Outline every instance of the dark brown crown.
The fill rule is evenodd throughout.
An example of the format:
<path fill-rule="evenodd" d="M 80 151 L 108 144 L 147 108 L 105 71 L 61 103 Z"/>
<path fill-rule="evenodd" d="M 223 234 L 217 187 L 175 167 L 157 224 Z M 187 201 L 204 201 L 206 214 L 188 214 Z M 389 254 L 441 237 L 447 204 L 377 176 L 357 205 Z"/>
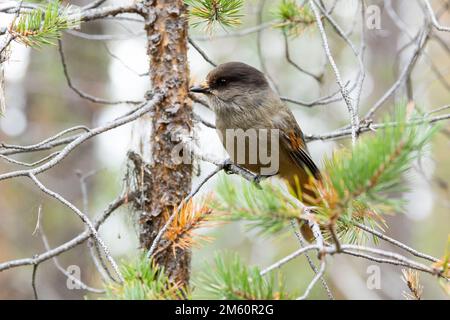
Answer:
<path fill-rule="evenodd" d="M 237 86 L 241 86 L 247 89 L 263 89 L 269 86 L 263 73 L 253 67 L 241 62 L 228 62 L 218 66 L 209 73 L 207 77 L 208 85 L 210 89 L 218 89 L 230 86 L 230 85 Z"/>

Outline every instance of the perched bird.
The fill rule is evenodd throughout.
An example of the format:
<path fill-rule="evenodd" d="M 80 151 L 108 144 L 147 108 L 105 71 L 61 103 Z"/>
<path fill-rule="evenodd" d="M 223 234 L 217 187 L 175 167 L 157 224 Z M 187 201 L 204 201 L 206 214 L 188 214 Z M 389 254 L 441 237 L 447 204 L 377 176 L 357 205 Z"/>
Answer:
<path fill-rule="evenodd" d="M 223 144 L 232 162 L 257 174 L 270 176 L 276 174 L 285 179 L 303 202 L 308 205 L 314 194 L 308 186 L 312 179 L 320 179 L 320 171 L 311 158 L 306 145 L 303 134 L 291 111 L 281 100 L 278 94 L 272 90 L 264 74 L 255 68 L 240 62 L 228 62 L 218 66 L 207 74 L 206 81 L 200 85 L 189 88 L 191 92 L 204 94 L 208 99 L 210 105 L 216 116 L 216 129 Z M 300 231 L 309 240 L 313 239 L 311 230 L 304 223 Z M 304 197 L 305 193 L 311 197 Z"/>

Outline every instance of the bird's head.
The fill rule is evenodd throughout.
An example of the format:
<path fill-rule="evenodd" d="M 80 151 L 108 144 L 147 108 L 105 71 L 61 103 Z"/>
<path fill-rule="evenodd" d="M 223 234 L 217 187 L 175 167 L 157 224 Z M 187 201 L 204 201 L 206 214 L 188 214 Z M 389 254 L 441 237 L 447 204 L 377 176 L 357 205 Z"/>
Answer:
<path fill-rule="evenodd" d="M 263 73 L 255 68 L 240 62 L 229 62 L 220 65 L 209 72 L 205 81 L 201 84 L 190 88 L 190 92 L 205 94 L 209 100 L 212 106 L 216 111 L 225 110 L 232 108 L 246 108 L 261 105 L 261 101 L 267 92 L 271 92 L 270 87 Z"/>

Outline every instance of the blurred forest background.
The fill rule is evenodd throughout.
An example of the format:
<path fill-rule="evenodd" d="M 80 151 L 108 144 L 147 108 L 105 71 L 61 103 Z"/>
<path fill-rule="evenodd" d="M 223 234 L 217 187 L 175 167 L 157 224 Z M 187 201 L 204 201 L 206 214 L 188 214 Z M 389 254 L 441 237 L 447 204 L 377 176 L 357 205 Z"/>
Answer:
<path fill-rule="evenodd" d="M 31 144 L 69 127 L 82 124 L 91 127 L 116 117 L 131 108 L 126 105 L 103 105 L 90 103 L 76 95 L 67 85 L 56 46 L 45 46 L 38 51 L 14 42 L 10 59 L 5 66 L 7 110 L 0 120 L 0 142 L 12 144 Z M 69 72 L 74 84 L 93 95 L 110 99 L 140 100 L 148 89 L 146 41 L 141 22 L 105 20 L 83 24 L 81 32 L 89 34 L 113 35 L 86 40 L 70 29 L 62 38 Z M 429 155 L 419 161 L 404 179 L 411 190 L 403 196 L 408 201 L 405 212 L 387 217 L 387 234 L 423 252 L 440 258 L 444 252 L 450 224 L 450 126 L 444 122 L 441 133 L 435 136 Z M 261 69 L 265 68 L 283 96 L 309 101 L 336 91 L 336 85 L 330 69 L 326 69 L 325 84 L 320 84 L 312 78 L 299 72 L 286 61 L 283 33 L 275 27 L 236 37 L 216 37 L 258 24 L 261 1 L 245 1 L 241 26 L 224 30 L 218 27 L 210 38 L 202 28 L 191 28 L 191 35 L 197 43 L 215 62 L 242 61 Z M 82 203 L 80 175 L 93 173 L 87 180 L 90 217 L 97 215 L 122 189 L 127 150 L 136 148 L 136 137 L 148 118 L 144 117 L 137 122 L 106 133 L 88 142 L 62 162 L 59 166 L 43 175 L 41 180 L 81 207 Z M 45 249 L 39 236 L 33 236 L 39 206 L 42 205 L 42 225 L 52 246 L 62 243 L 79 233 L 84 227 L 77 217 L 68 213 L 66 208 L 45 198 L 32 183 L 23 178 L 0 183 L 0 261 L 32 256 Z M 299 248 L 294 235 L 288 232 L 282 237 L 261 237 L 246 231 L 244 223 L 229 223 L 208 228 L 201 231 L 214 239 L 193 250 L 193 272 L 200 275 L 217 250 L 236 251 L 247 263 L 265 266 Z M 381 7 L 381 30 L 367 30 L 366 75 L 361 105 L 363 115 L 398 77 L 403 62 L 411 50 L 398 51 L 409 39 L 396 25 L 386 12 L 381 1 L 366 1 Z M 370 290 L 366 284 L 370 262 L 346 256 L 333 256 L 328 267 L 326 277 L 337 299 L 400 299 L 405 288 L 398 266 L 381 265 L 381 290 Z M 420 57 L 412 77 L 416 104 L 425 111 L 448 104 L 450 100 L 450 56 L 441 43 L 431 40 L 427 48 L 427 55 Z M 99 231 L 118 261 L 130 259 L 138 253 L 139 246 L 133 213 L 125 208 L 115 212 Z M 345 104 L 341 101 L 329 105 L 309 107 L 290 105 L 305 134 L 318 134 L 331 131 L 349 123 Z M 305 69 L 319 75 L 326 62 L 318 31 L 313 26 L 289 38 L 290 56 Z M 57 270 L 51 260 L 38 269 L 38 286 L 41 299 L 81 299 L 88 294 L 82 290 L 68 290 L 65 276 Z M 32 267 L 28 266 L 0 272 L 0 299 L 33 298 L 30 282 Z M 92 262 L 85 244 L 59 257 L 62 266 L 76 265 L 80 267 L 82 280 L 93 286 L 101 286 L 101 280 Z M 283 267 L 289 290 L 303 292 L 312 276 L 312 271 L 303 257 Z M 423 13 L 415 1 L 392 0 L 392 6 L 414 35 L 423 21 Z M 351 51 L 338 39 L 330 38 L 332 51 L 345 78 L 356 75 L 358 67 Z M 333 16 L 346 30 L 350 28 L 358 6 L 358 0 L 342 0 L 336 8 Z M 207 152 L 223 156 L 224 152 L 214 130 L 197 124 L 201 147 Z M 322 157 L 341 145 L 350 144 L 347 140 L 317 141 L 308 144 L 313 158 L 320 166 Z M 212 67 L 191 47 L 189 53 L 192 83 L 202 80 Z M 443 299 L 445 295 L 430 275 L 421 274 L 425 297 Z M 446 25 L 450 24 L 450 1 L 438 0 L 433 3 L 436 11 L 442 11 L 440 21 Z M 262 16 L 263 23 L 275 20 L 278 1 L 266 1 Z M 193 185 L 214 167 L 208 164 L 200 163 Z M 393 110 L 394 100 L 404 101 L 405 91 L 399 91 L 396 98 L 389 101 L 380 114 Z M 194 105 L 198 113 L 213 122 L 213 113 L 200 105 Z M 310 298 L 326 299 L 322 286 L 316 285 Z M 213 192 L 217 179 L 213 178 L 199 196 Z M 439 79 L 430 66 L 429 56 L 444 77 Z M 0 172 L 10 171 L 14 165 L 0 161 Z M 0 14 L 0 26 L 8 25 L 10 16 Z M 440 33 L 448 49 L 450 42 L 450 33 Z M 90 1 L 74 1 L 69 3 L 81 6 Z M 207 298 L 204 292 L 195 292 L 195 296 Z M 110 4 L 121 0 L 110 0 Z"/>

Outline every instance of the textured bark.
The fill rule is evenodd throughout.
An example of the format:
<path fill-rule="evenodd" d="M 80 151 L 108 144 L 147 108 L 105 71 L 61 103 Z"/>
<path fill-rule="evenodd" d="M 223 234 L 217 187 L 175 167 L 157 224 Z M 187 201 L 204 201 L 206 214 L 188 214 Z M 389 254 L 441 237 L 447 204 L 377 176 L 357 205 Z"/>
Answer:
<path fill-rule="evenodd" d="M 163 90 L 167 94 L 165 100 L 154 109 L 152 116 L 152 131 L 150 139 L 151 149 L 150 186 L 147 196 L 146 212 L 141 218 L 140 242 L 142 247 L 148 249 L 152 244 L 155 237 L 168 218 L 167 213 L 171 213 L 189 192 L 191 187 L 191 174 L 192 168 L 190 164 L 178 164 L 172 160 L 172 152 L 178 143 L 173 138 L 173 133 L 182 130 L 190 132 L 192 127 L 192 105 L 188 98 L 189 82 L 189 70 L 187 58 L 187 36 L 188 26 L 186 18 L 186 9 L 183 0 L 154 0 L 144 2 L 144 11 L 146 15 L 146 27 L 148 38 L 148 54 L 150 61 L 150 75 L 152 90 Z M 189 282 L 191 254 L 189 250 L 177 249 L 175 256 L 171 250 L 157 250 L 155 260 L 159 265 L 164 267 L 167 273 L 172 280 L 185 285 Z M 164 246 L 164 237 L 159 245 Z"/>

